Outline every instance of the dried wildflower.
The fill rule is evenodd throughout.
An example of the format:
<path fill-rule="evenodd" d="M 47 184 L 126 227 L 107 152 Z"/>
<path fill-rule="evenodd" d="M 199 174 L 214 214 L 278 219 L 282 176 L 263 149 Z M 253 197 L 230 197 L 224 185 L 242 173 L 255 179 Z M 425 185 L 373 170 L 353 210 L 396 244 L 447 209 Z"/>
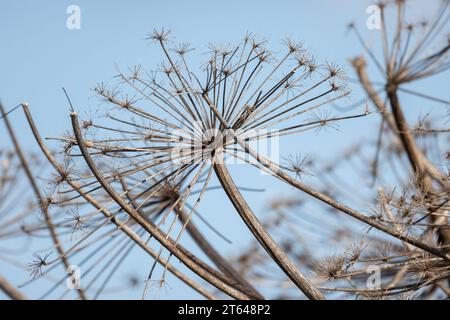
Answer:
<path fill-rule="evenodd" d="M 436 273 L 438 265 L 437 261 L 434 259 L 428 254 L 422 254 L 421 256 L 417 257 L 414 258 L 412 263 L 409 268 L 410 268 L 411 272 L 414 272 L 415 276 L 421 280 L 423 279 L 427 279 L 431 277 Z"/>
<path fill-rule="evenodd" d="M 398 91 L 443 104 L 445 100 L 407 89 L 404 85 L 448 69 L 447 44 L 430 53 L 424 50 L 435 36 L 433 30 L 440 30 L 442 18 L 438 16 L 437 24 L 424 24 L 425 38 L 415 43 L 415 25 L 405 23 L 402 17 L 404 0 L 379 3 L 383 12 L 394 3 L 398 9 L 397 33 L 392 38 L 386 35 L 388 31 L 383 22 L 383 59 L 378 60 L 364 42 L 364 47 L 385 77 L 381 83 L 373 82 L 381 89 L 370 91 L 370 96 L 383 119 L 377 141 L 365 144 L 370 151 L 357 150 L 345 152 L 340 162 L 351 168 L 344 171 L 358 178 L 340 177 L 337 162 L 318 168 L 321 193 L 295 179 L 305 174 L 306 158 L 296 157 L 287 168 L 267 159 L 251 146 L 250 142 L 270 139 L 276 136 L 300 134 L 308 130 L 317 132 L 328 126 L 336 128 L 339 121 L 367 115 L 369 111 L 353 116 L 332 116 L 326 108 L 334 101 L 349 96 L 342 69 L 333 64 L 320 65 L 311 57 L 306 56 L 302 46 L 287 39 L 281 56 L 268 51 L 265 44 L 247 33 L 242 43 L 231 47 L 213 46 L 201 72 L 185 61 L 184 57 L 191 49 L 185 43 L 170 49 L 168 30 L 155 31 L 148 36 L 162 48 L 166 61 L 149 79 L 144 79 L 140 67 L 128 70 L 128 76 L 119 72 L 120 87 L 107 88 L 101 85 L 95 90 L 106 104 L 114 106 L 114 113 L 108 114 L 103 123 L 89 119 L 79 124 L 77 114 L 72 114 L 75 136 L 65 136 L 66 154 L 79 164 L 84 159 L 90 168 L 74 179 L 62 168 L 57 184 L 65 182 L 73 189 L 57 191 L 63 195 L 59 198 L 42 201 L 63 207 L 89 199 L 95 199 L 95 210 L 86 214 L 74 213 L 70 219 L 73 230 L 90 229 L 91 233 L 71 249 L 74 253 L 83 250 L 88 241 L 97 242 L 94 235 L 107 240 L 100 243 L 105 257 L 110 254 L 106 264 L 115 272 L 114 259 L 122 261 L 133 245 L 116 246 L 124 233 L 148 250 L 146 239 L 157 239 L 162 245 L 158 252 L 150 255 L 157 261 L 167 253 L 167 262 L 174 255 L 207 280 L 215 274 L 189 260 L 192 255 L 181 246 L 183 230 L 192 231 L 191 217 L 195 214 L 207 192 L 214 174 L 240 214 L 269 255 L 261 254 L 259 246 L 253 246 L 238 259 L 247 265 L 242 269 L 254 279 L 263 281 L 265 275 L 274 273 L 272 259 L 309 298 L 322 298 L 322 293 L 305 279 L 286 254 L 294 253 L 296 265 L 309 267 L 315 264 L 316 258 L 310 235 L 319 243 L 336 246 L 353 241 L 355 232 L 361 229 L 361 224 L 344 221 L 337 212 L 346 213 L 374 229 L 379 229 L 401 240 L 387 250 L 389 239 L 374 233 L 367 244 L 368 251 L 378 247 L 385 248 L 363 260 L 363 244 L 350 246 L 342 256 L 333 256 L 320 262 L 316 271 L 326 279 L 350 279 L 347 270 L 352 267 L 351 281 L 338 281 L 352 288 L 341 290 L 357 296 L 383 298 L 398 291 L 409 289 L 407 279 L 397 280 L 404 267 L 435 283 L 430 277 L 438 269 L 428 264 L 430 259 L 418 258 L 416 247 L 433 254 L 433 259 L 445 258 L 443 236 L 447 217 L 447 176 L 442 177 L 429 160 L 424 166 L 414 164 L 414 155 L 405 150 L 405 141 L 416 138 L 416 133 L 397 125 L 403 121 L 392 96 Z M 313 206 L 298 208 L 296 200 L 280 199 L 271 206 L 277 212 L 275 219 L 260 223 L 233 182 L 223 161 L 226 157 L 238 159 L 273 175 L 282 181 L 330 205 L 329 212 Z M 367 180 L 363 174 L 371 162 L 379 166 L 378 183 L 385 183 L 387 167 L 391 168 L 388 184 L 393 176 L 400 177 L 398 186 L 408 186 L 398 199 L 392 194 L 382 201 L 388 205 L 395 223 L 386 221 L 387 215 L 377 214 L 373 219 L 342 204 L 336 199 L 345 199 L 358 204 L 374 203 L 376 199 L 353 186 L 353 181 Z M 367 262 L 383 267 L 393 287 L 373 292 L 360 287 L 366 271 L 357 267 Z M 232 291 L 228 285 L 220 287 L 222 279 L 217 276 L 212 283 L 231 296 L 240 298 L 240 293 L 251 294 L 251 289 Z M 397 164 L 406 159 L 411 162 L 415 175 L 412 184 L 404 167 L 397 171 Z M 422 132 L 433 130 L 431 122 L 420 120 L 417 129 Z M 386 91 L 388 98 L 382 107 L 374 98 L 380 91 Z M 224 266 L 220 271 L 238 284 L 244 283 Z M 419 150 L 419 158 L 430 155 L 428 139 Z M 165 263 L 162 279 L 157 282 L 163 286 L 169 265 Z M 35 260 L 35 267 L 47 265 L 45 257 Z M 86 226 L 83 219 L 93 216 L 94 227 Z M 362 59 L 353 65 L 360 71 L 366 66 Z M 303 219 L 298 232 L 295 219 Z M 281 250 L 271 238 L 280 239 Z M 367 158 L 375 150 L 377 160 Z M 63 223 L 55 222 L 57 228 L 68 227 Z M 102 248 L 112 243 L 113 250 Z M 393 117 L 384 117 L 393 109 Z M 25 228 L 33 234 L 33 226 Z M 386 139 L 386 126 L 390 131 Z M 115 224 L 111 231 L 110 222 Z M 289 215 L 282 211 L 289 209 Z"/>
<path fill-rule="evenodd" d="M 37 253 L 33 253 L 33 260 L 31 263 L 27 264 L 28 271 L 30 272 L 30 276 L 34 279 L 39 277 L 43 275 L 42 268 L 47 265 L 47 261 L 48 257 L 53 253 L 51 252 L 42 256 Z"/>
<path fill-rule="evenodd" d="M 195 50 L 195 49 L 191 47 L 190 43 L 186 42 L 184 42 L 179 44 L 173 49 L 178 55 L 182 56 L 186 55 L 189 52 Z"/>
<path fill-rule="evenodd" d="M 70 222 L 72 229 L 73 229 L 72 234 L 77 233 L 75 232 L 83 231 L 86 226 L 86 224 L 85 219 L 81 217 L 79 211 L 77 210 L 69 210 L 68 215 L 71 216 L 65 219 Z"/>
<path fill-rule="evenodd" d="M 43 211 L 47 211 L 51 204 L 53 204 L 53 198 L 49 196 L 42 198 L 39 202 L 39 206 Z"/>
<path fill-rule="evenodd" d="M 289 38 L 285 38 L 287 39 L 283 40 L 283 44 L 287 47 L 290 53 L 300 53 L 303 49 L 303 45 L 302 43 L 298 43 Z"/>
<path fill-rule="evenodd" d="M 359 243 L 355 243 L 350 246 L 350 247 L 346 249 L 345 256 L 348 266 L 349 267 L 353 265 L 358 262 L 364 249 L 365 245 L 364 241 L 362 239 Z"/>
<path fill-rule="evenodd" d="M 308 156 L 294 155 L 290 155 L 287 159 L 289 164 L 290 170 L 296 174 L 297 178 L 299 178 L 304 177 L 302 176 L 307 175 L 312 174 L 306 169 L 312 165 L 312 161 Z"/>
<path fill-rule="evenodd" d="M 133 190 L 134 196 L 121 192 L 138 210 L 149 207 L 162 189 L 169 185 L 176 187 L 185 186 L 179 197 L 158 209 L 160 220 L 157 227 L 163 226 L 174 209 L 183 210 L 187 200 L 196 185 L 201 184 L 198 198 L 187 214 L 187 220 L 175 238 L 179 239 L 186 228 L 190 218 L 200 204 L 214 171 L 223 184 L 226 178 L 220 176 L 225 155 L 242 160 L 241 153 L 248 153 L 259 162 L 255 165 L 262 170 L 285 170 L 280 164 L 261 162 L 263 158 L 246 147 L 249 141 L 268 140 L 275 136 L 290 135 L 327 125 L 335 126 L 336 122 L 347 118 L 330 118 L 296 124 L 294 120 L 307 111 L 312 112 L 348 94 L 336 84 L 329 86 L 328 82 L 340 75 L 341 71 L 337 66 L 329 64 L 329 74 L 323 75 L 315 72 L 319 67 L 312 57 L 305 62 L 300 57 L 302 45 L 286 39 L 287 51 L 271 65 L 266 61 L 272 54 L 264 47 L 265 43 L 251 38 L 237 46 L 228 48 L 211 46 L 210 57 L 205 65 L 204 75 L 197 75 L 182 57 L 188 50 L 184 44 L 172 50 L 167 45 L 168 31 L 153 32 L 149 37 L 160 45 L 167 61 L 161 65 L 161 72 L 157 75 L 164 77 L 167 83 L 153 79 L 150 85 L 135 72 L 130 76 L 119 73 L 119 80 L 143 100 L 119 92 L 117 88 L 109 89 L 100 84 L 95 90 L 104 101 L 118 108 L 120 115 L 108 116 L 113 122 L 125 125 L 126 129 L 116 129 L 114 124 L 95 126 L 99 131 L 93 139 L 85 142 L 90 154 L 98 161 L 104 158 L 110 163 L 106 168 L 124 168 L 104 173 L 112 184 L 124 183 L 123 179 L 133 179 L 133 184 L 125 190 Z M 296 273 L 291 274 L 297 285 L 309 295 L 317 297 L 322 295 Z M 272 245 L 266 245 L 267 250 L 275 250 L 271 254 L 282 267 L 286 254 Z M 286 171 L 293 171 L 298 175 L 305 173 L 303 166 L 307 164 L 306 160 L 297 159 L 302 161 Z M 169 236 L 174 232 L 178 212 L 166 231 Z M 151 103 L 155 108 L 138 107 L 140 101 Z M 126 116 L 138 117 L 145 125 L 128 120 Z M 181 61 L 170 55 L 174 50 Z M 206 179 L 200 183 L 201 174 L 206 174 Z M 78 134 L 76 138 L 79 146 L 82 137 Z M 289 66 L 292 59 L 299 63 Z M 294 94 L 292 88 L 299 88 Z M 113 135 L 120 132 L 120 138 Z M 266 232 L 257 227 L 258 232 Z M 266 241 L 274 241 L 265 236 Z M 254 213 L 238 212 L 247 215 Z M 256 164 L 243 160 L 252 165 Z"/>
<path fill-rule="evenodd" d="M 343 271 L 345 261 L 344 257 L 336 255 L 333 256 L 329 257 L 328 257 L 322 260 L 316 265 L 316 269 L 315 270 L 316 274 L 329 280 L 333 280 L 339 277 L 339 276 Z"/>
<path fill-rule="evenodd" d="M 154 29 L 153 32 L 149 33 L 147 39 L 160 42 L 162 43 L 167 41 L 170 34 L 170 30 L 168 29 L 162 28 L 159 30 Z"/>
<path fill-rule="evenodd" d="M 327 73 L 328 77 L 332 79 L 334 78 L 342 80 L 346 80 L 346 75 L 342 68 L 338 65 L 334 63 L 326 63 L 324 68 Z"/>

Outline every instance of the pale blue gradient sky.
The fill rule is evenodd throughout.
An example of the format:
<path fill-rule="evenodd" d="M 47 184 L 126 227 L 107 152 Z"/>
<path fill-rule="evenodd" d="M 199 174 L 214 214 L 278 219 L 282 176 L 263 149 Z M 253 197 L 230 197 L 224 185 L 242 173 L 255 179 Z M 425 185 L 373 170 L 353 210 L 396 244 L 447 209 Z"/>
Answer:
<path fill-rule="evenodd" d="M 374 1 L 348 0 L 341 1 L 327 0 L 305 1 L 284 0 L 270 1 L 172 1 L 0 1 L 0 98 L 7 109 L 23 101 L 29 102 L 37 124 L 45 136 L 59 136 L 70 128 L 67 103 L 61 89 L 64 85 L 70 94 L 72 101 L 80 113 L 97 108 L 98 102 L 91 90 L 100 81 L 108 82 L 116 74 L 115 65 L 123 69 L 140 63 L 148 69 L 155 68 L 162 59 L 161 52 L 146 40 L 146 34 L 155 28 L 169 27 L 178 41 L 189 42 L 200 52 L 205 52 L 208 43 L 238 43 L 246 31 L 250 31 L 268 39 L 272 49 L 280 48 L 280 41 L 287 36 L 300 40 L 321 61 L 333 61 L 341 64 L 351 77 L 352 73 L 347 62 L 348 58 L 360 53 L 361 49 L 354 36 L 346 33 L 346 25 L 351 21 L 357 22 L 369 39 L 376 39 L 377 31 L 369 31 L 363 27 L 367 18 L 366 7 Z M 292 140 L 287 153 L 308 153 L 318 157 L 329 157 L 362 135 L 376 135 L 377 122 L 375 118 L 342 124 L 338 133 L 330 131 L 317 135 L 313 133 Z M 234 239 L 233 245 L 225 244 L 207 230 L 205 231 L 225 253 L 236 252 L 249 236 L 223 193 L 215 190 L 207 196 L 200 209 L 216 226 L 222 227 L 226 235 Z M 275 182 L 272 178 L 255 174 L 248 174 L 246 169 L 235 168 L 237 183 L 246 186 L 253 184 L 267 188 L 268 193 L 248 195 L 251 206 L 258 212 L 263 213 L 268 199 L 292 190 Z M 72 3 L 81 7 L 81 30 L 67 30 L 66 25 L 66 7 Z M 19 131 L 21 142 L 31 150 L 36 150 L 31 136 L 24 123 L 21 112 L 16 112 L 11 115 Z M 161 298 L 199 297 L 173 279 L 170 290 Z M 414 16 L 421 17 L 438 1 L 416 1 Z M 150 264 L 148 260 L 142 261 L 138 256 L 133 267 L 144 275 Z M 442 80 L 426 86 L 431 90 L 442 91 L 448 84 L 448 75 Z M 20 283 L 26 275 L 17 272 L 13 277 L 15 284 Z M 0 128 L 0 146 L 6 144 L 4 128 Z M 356 87 L 353 96 L 355 101 L 362 97 Z M 139 291 L 127 297 L 139 298 Z M 284 149 L 286 145 L 281 144 L 281 153 L 287 155 Z M 428 106 L 417 105 L 426 112 Z M 199 55 L 199 64 L 205 56 Z"/>

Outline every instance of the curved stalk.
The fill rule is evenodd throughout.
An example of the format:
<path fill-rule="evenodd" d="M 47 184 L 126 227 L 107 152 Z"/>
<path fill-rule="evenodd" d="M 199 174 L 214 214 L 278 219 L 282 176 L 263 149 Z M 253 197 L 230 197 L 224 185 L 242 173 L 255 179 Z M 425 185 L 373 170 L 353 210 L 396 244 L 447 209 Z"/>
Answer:
<path fill-rule="evenodd" d="M 262 165 L 273 173 L 277 177 L 281 180 L 319 200 L 350 216 L 400 240 L 404 241 L 414 246 L 446 260 L 450 260 L 450 256 L 443 250 L 433 247 L 422 241 L 405 235 L 398 231 L 392 228 L 382 224 L 374 219 L 363 214 L 343 204 L 324 194 L 313 189 L 290 176 L 281 170 L 273 162 L 259 154 L 254 150 L 245 142 L 239 136 L 235 135 L 236 141 L 242 148 Z"/>
<path fill-rule="evenodd" d="M 214 167 L 215 172 L 221 184 L 232 203 L 247 226 L 266 251 L 284 272 L 309 299 L 318 300 L 326 299 L 321 292 L 311 284 L 309 280 L 299 271 L 286 254 L 271 237 L 265 229 L 264 227 L 252 211 L 234 183 L 226 167 L 223 163 L 223 158 L 215 162 Z"/>

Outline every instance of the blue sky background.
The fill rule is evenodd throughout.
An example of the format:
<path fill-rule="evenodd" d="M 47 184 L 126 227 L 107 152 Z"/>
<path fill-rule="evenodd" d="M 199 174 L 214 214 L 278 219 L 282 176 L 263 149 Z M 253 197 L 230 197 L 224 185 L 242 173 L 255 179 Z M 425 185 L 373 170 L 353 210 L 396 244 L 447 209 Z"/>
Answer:
<path fill-rule="evenodd" d="M 367 18 L 366 9 L 372 1 L 361 0 L 269 1 L 172 1 L 21 1 L 0 1 L 0 98 L 7 110 L 25 100 L 29 103 L 38 126 L 45 137 L 58 136 L 71 128 L 67 103 L 60 87 L 65 87 L 70 94 L 71 99 L 81 115 L 98 108 L 98 101 L 92 91 L 97 82 L 108 82 L 116 74 L 115 65 L 123 69 L 140 63 L 148 69 L 155 68 L 162 59 L 161 52 L 156 46 L 145 40 L 146 34 L 156 28 L 167 27 L 171 29 L 176 40 L 190 42 L 197 51 L 199 65 L 205 57 L 200 55 L 209 43 L 238 43 L 247 30 L 268 39 L 272 49 L 281 49 L 281 40 L 287 36 L 301 40 L 319 61 L 333 61 L 342 65 L 349 75 L 353 76 L 347 59 L 360 53 L 361 49 L 354 36 L 346 33 L 346 25 L 351 21 L 357 22 L 368 39 L 376 40 L 378 31 L 369 31 L 364 26 Z M 339 132 L 327 131 L 318 135 L 310 133 L 281 144 L 281 153 L 285 155 L 298 152 L 320 158 L 329 158 L 363 136 L 376 136 L 377 116 L 362 120 L 341 124 Z M 239 247 L 250 237 L 223 193 L 215 191 L 208 194 L 200 209 L 212 223 L 223 229 L 225 234 L 235 240 L 231 246 L 217 239 L 217 246 L 226 253 L 239 252 Z M 275 183 L 273 179 L 239 167 L 232 169 L 237 183 L 243 186 L 255 185 L 266 188 L 268 192 L 248 195 L 250 204 L 259 215 L 264 214 L 268 200 L 292 192 L 288 187 Z M 14 112 L 11 116 L 20 135 L 21 142 L 30 150 L 37 150 L 20 112 Z M 81 9 L 81 30 L 68 30 L 66 26 L 66 7 L 76 3 Z M 161 298 L 199 297 L 173 279 L 170 284 L 173 288 L 162 294 Z M 423 85 L 429 94 L 436 92 L 448 92 L 448 74 Z M 439 2 L 415 0 L 412 15 L 419 18 L 426 15 Z M 136 255 L 132 268 L 118 275 L 123 276 L 135 271 L 144 275 L 151 262 Z M 12 277 L 15 284 L 22 282 L 26 274 L 6 269 L 6 275 Z M 432 106 L 410 100 L 417 110 L 427 112 Z M 0 126 L 0 146 L 8 145 L 4 129 Z M 362 97 L 356 86 L 350 83 L 355 90 L 352 96 L 355 102 Z M 126 297 L 139 298 L 139 290 Z M 205 229 L 206 234 L 214 239 L 214 235 Z M 108 297 L 123 297 L 123 295 L 112 295 Z M 31 297 L 34 289 L 29 288 Z"/>

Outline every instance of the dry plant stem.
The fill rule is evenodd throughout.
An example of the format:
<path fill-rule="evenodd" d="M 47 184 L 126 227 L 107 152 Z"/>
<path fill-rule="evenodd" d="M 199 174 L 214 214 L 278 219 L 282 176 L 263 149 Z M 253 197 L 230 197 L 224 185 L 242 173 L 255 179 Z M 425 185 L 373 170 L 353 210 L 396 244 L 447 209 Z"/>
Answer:
<path fill-rule="evenodd" d="M 409 160 L 415 172 L 421 175 L 425 173 L 426 167 L 424 162 L 426 161 L 425 157 L 421 151 L 418 148 L 413 137 L 412 136 L 401 109 L 396 91 L 395 84 L 387 88 L 388 97 L 392 108 L 392 113 L 394 117 L 397 130 L 399 136 L 407 154 Z M 431 190 L 426 190 L 427 192 Z"/>
<path fill-rule="evenodd" d="M 281 171 L 276 174 L 295 187 L 341 211 L 365 223 L 398 239 L 406 242 L 414 246 L 446 260 L 450 259 L 445 251 L 432 247 L 422 241 L 404 235 L 396 230 L 382 224 L 373 219 L 362 214 L 313 189 L 299 182 Z"/>
<path fill-rule="evenodd" d="M 446 260 L 450 260 L 450 257 L 442 250 L 430 246 L 422 241 L 406 236 L 394 229 L 384 225 L 371 218 L 364 215 L 340 203 L 332 198 L 309 187 L 303 184 L 282 171 L 270 161 L 257 153 L 238 137 L 236 137 L 238 142 L 241 146 L 247 152 L 266 168 L 267 168 L 282 180 L 317 199 L 320 200 L 342 212 L 347 214 L 369 225 L 394 237 L 398 239 L 406 242 L 414 246 Z"/>
<path fill-rule="evenodd" d="M 6 279 L 1 276 L 0 277 L 0 288 L 10 299 L 17 300 L 27 300 L 27 298 L 19 291 L 10 284 Z"/>
<path fill-rule="evenodd" d="M 236 288 L 250 296 L 253 299 L 264 300 L 264 298 L 251 284 L 228 263 L 215 249 L 191 221 L 187 224 L 186 228 L 188 232 L 192 238 L 203 251 L 213 262 L 217 267 L 222 272 L 231 279 L 235 280 L 236 282 L 234 285 Z M 175 208 L 175 210 L 179 216 L 180 220 L 184 223 L 187 218 L 187 214 L 178 208 Z"/>
<path fill-rule="evenodd" d="M 44 199 L 36 183 L 30 168 L 23 152 L 20 146 L 13 129 L 9 121 L 7 116 L 5 116 L 4 119 L 6 127 L 18 156 L 25 173 L 32 188 L 36 198 L 40 204 L 44 203 Z M 71 277 L 72 275 L 69 271 L 70 269 L 70 265 L 60 241 L 58 237 L 51 217 L 48 211 L 48 208 L 42 205 L 40 205 L 40 209 L 42 212 L 47 226 L 53 242 L 55 246 L 57 251 L 60 256 L 63 263 L 68 276 Z M 84 290 L 81 288 L 77 288 L 78 296 L 83 300 L 87 299 Z M 2 115 L 5 114 L 5 111 L 2 104 L 0 102 L 0 111 Z"/>
<path fill-rule="evenodd" d="M 191 270 L 199 276 L 233 298 L 243 300 L 249 300 L 248 296 L 242 293 L 223 281 L 217 274 L 213 274 L 205 268 L 206 264 L 199 265 L 199 259 L 185 249 L 181 246 L 176 244 L 163 233 L 151 224 L 118 195 L 106 180 L 96 166 L 88 151 L 82 135 L 78 121 L 78 117 L 76 113 L 71 113 L 72 125 L 81 153 L 87 164 L 98 181 L 115 202 L 149 233 L 162 245 L 174 255 Z"/>
<path fill-rule="evenodd" d="M 318 300 L 324 300 L 325 298 L 321 292 L 313 286 L 305 276 L 298 270 L 285 253 L 276 243 L 267 232 L 264 227 L 257 218 L 252 211 L 234 183 L 225 165 L 222 158 L 214 164 L 214 169 L 221 184 L 234 206 L 247 226 L 256 238 L 268 253 L 286 274 L 309 299 Z"/>
<path fill-rule="evenodd" d="M 109 219 L 132 240 L 151 256 L 155 259 L 157 259 L 158 255 L 146 245 L 146 244 L 134 231 L 112 214 L 93 198 L 82 190 L 82 187 L 68 178 L 67 183 L 83 197 L 87 201 L 103 214 L 108 219 Z M 50 163 L 61 176 L 65 176 L 66 174 L 63 168 L 56 160 L 47 148 L 43 142 L 27 106 L 23 104 L 23 109 L 28 122 L 35 138 L 40 148 Z M 169 271 L 190 287 L 208 299 L 213 300 L 217 299 L 217 297 L 206 290 L 201 286 L 192 280 L 173 266 L 162 259 L 158 259 L 158 262 L 165 267 L 167 265 Z"/>
<path fill-rule="evenodd" d="M 340 203 L 332 198 L 309 187 L 303 184 L 282 171 L 279 167 L 269 160 L 259 154 L 237 135 L 231 131 L 233 137 L 242 148 L 262 165 L 271 171 L 277 177 L 302 191 L 327 204 L 369 225 L 398 239 L 406 242 L 414 246 L 446 260 L 450 260 L 450 258 L 446 252 L 437 248 L 432 247 L 422 241 L 406 236 L 394 229 L 384 225 Z M 225 120 L 222 119 L 214 106 L 208 102 L 208 104 L 218 117 L 221 122 L 223 127 L 227 128 L 229 127 Z"/>

